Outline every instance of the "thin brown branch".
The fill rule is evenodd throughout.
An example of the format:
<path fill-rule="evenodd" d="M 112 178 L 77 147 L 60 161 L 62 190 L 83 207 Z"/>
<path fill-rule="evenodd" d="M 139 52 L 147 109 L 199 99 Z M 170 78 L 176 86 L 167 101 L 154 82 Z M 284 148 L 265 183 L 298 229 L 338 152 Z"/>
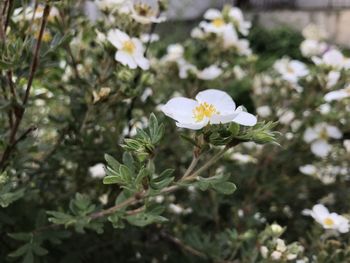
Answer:
<path fill-rule="evenodd" d="M 9 0 L 7 1 L 8 5 L 7 10 L 7 14 L 5 22 L 4 31 L 6 35 L 7 27 L 8 27 L 11 15 L 11 13 L 13 6 L 14 1 L 13 0 Z"/>
<path fill-rule="evenodd" d="M 11 131 L 9 139 L 9 143 L 4 152 L 1 158 L 0 163 L 0 171 L 3 171 L 6 167 L 7 160 L 9 159 L 12 151 L 16 142 L 16 136 L 25 111 L 25 107 L 28 101 L 32 84 L 34 77 L 39 61 L 39 54 L 43 35 L 47 22 L 50 11 L 50 5 L 47 3 L 45 6 L 40 30 L 39 34 L 35 48 L 33 57 L 30 69 L 30 72 L 26 89 L 25 95 L 22 102 L 22 107 L 17 109 L 15 112 L 16 119 Z"/>
<path fill-rule="evenodd" d="M 179 247 L 186 252 L 187 252 L 195 256 L 199 257 L 203 259 L 207 259 L 207 256 L 203 253 L 188 245 L 183 242 L 179 239 L 165 232 L 161 232 L 161 237 L 162 237 L 167 240 L 168 240 Z"/>

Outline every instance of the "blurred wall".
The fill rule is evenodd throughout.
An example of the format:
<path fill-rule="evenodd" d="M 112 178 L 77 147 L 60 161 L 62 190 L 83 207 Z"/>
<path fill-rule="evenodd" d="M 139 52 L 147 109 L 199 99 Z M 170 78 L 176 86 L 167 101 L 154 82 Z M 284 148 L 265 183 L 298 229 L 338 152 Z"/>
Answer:
<path fill-rule="evenodd" d="M 300 31 L 306 26 L 311 23 L 313 23 L 325 29 L 329 33 L 329 38 L 333 43 L 345 46 L 350 47 L 350 9 L 345 9 L 341 10 L 314 10 L 316 11 L 308 10 L 285 10 L 263 11 L 254 12 L 250 15 L 255 17 L 260 25 L 268 28 L 272 28 L 284 25 Z"/>

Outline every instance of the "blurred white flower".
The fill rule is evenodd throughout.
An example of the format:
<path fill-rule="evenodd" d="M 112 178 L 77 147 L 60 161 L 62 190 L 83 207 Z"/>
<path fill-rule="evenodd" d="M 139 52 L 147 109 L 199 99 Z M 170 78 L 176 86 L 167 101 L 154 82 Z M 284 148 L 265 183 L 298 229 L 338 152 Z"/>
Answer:
<path fill-rule="evenodd" d="M 271 254 L 271 259 L 275 261 L 277 261 L 281 259 L 282 255 L 282 254 L 281 252 L 276 250 L 277 251 L 273 251 Z"/>
<path fill-rule="evenodd" d="M 176 120 L 176 125 L 179 127 L 197 130 L 202 128 L 209 124 L 216 124 L 234 122 L 247 126 L 253 126 L 256 124 L 257 120 L 255 116 L 244 111 L 243 107 L 241 106 L 236 109 L 236 105 L 230 96 L 225 92 L 213 89 L 209 89 L 198 93 L 195 100 L 182 97 L 173 98 L 166 103 L 162 108 L 164 114 Z"/>
<path fill-rule="evenodd" d="M 230 159 L 238 162 L 243 164 L 252 163 L 256 163 L 257 161 L 258 160 L 250 155 L 244 154 L 242 154 L 237 152 L 233 152 L 230 156 Z"/>
<path fill-rule="evenodd" d="M 319 106 L 319 109 L 322 115 L 323 113 L 324 115 L 329 113 L 331 111 L 331 107 L 330 104 L 326 103 L 323 104 Z"/>
<path fill-rule="evenodd" d="M 22 19 L 27 20 L 33 20 L 31 19 L 37 20 L 42 18 L 44 13 L 44 5 L 40 4 L 39 4 L 35 10 L 35 14 L 34 11 L 34 6 L 28 6 L 25 8 L 19 7 L 21 8 L 16 8 L 13 13 L 13 20 L 16 22 Z M 59 16 L 59 10 L 55 7 L 51 7 L 48 19 L 50 21 L 54 20 L 55 18 Z"/>
<path fill-rule="evenodd" d="M 184 59 L 181 59 L 177 61 L 177 63 L 179 71 L 179 76 L 181 79 L 185 79 L 188 78 L 189 74 L 190 73 L 197 74 L 198 71 L 196 66 L 192 64 L 191 64 Z"/>
<path fill-rule="evenodd" d="M 243 79 L 247 74 L 246 73 L 239 65 L 235 65 L 233 68 L 233 72 L 236 78 L 239 80 Z"/>
<path fill-rule="evenodd" d="M 159 41 L 160 38 L 158 34 L 152 33 L 154 34 L 143 34 L 140 36 L 140 40 L 144 43 L 151 43 Z"/>
<path fill-rule="evenodd" d="M 163 16 L 159 16 L 159 4 L 157 0 L 132 0 L 130 4 L 131 17 L 136 21 L 142 24 L 160 23 L 165 21 L 167 19 Z"/>
<path fill-rule="evenodd" d="M 332 101 L 336 100 L 337 101 L 350 97 L 350 85 L 346 87 L 346 88 L 334 91 L 332 91 L 328 93 L 324 96 L 325 101 L 329 102 Z"/>
<path fill-rule="evenodd" d="M 149 88 L 146 88 L 140 98 L 141 101 L 144 102 L 151 96 L 153 95 L 153 91 L 152 89 L 148 87 Z"/>
<path fill-rule="evenodd" d="M 288 58 L 283 58 L 279 60 L 277 60 L 274 64 L 274 69 L 281 75 L 283 79 L 292 83 L 297 83 L 300 78 L 304 77 L 309 74 L 309 70 L 307 68 L 305 64 L 297 60 L 291 60 Z"/>
<path fill-rule="evenodd" d="M 311 150 L 316 156 L 321 157 L 325 157 L 328 155 L 332 148 L 328 142 L 329 138 L 338 139 L 342 138 L 342 134 L 341 132 L 337 127 L 329 125 L 325 123 L 320 123 L 313 126 L 315 127 L 307 128 L 306 130 L 303 137 L 304 141 L 308 143 L 311 143 Z"/>
<path fill-rule="evenodd" d="M 234 24 L 237 29 L 242 35 L 247 36 L 249 32 L 249 30 L 251 26 L 251 22 L 249 21 L 245 21 L 244 18 L 242 11 L 238 8 L 236 7 L 232 7 L 229 12 L 228 14 L 230 18 L 231 19 L 232 19 Z"/>
<path fill-rule="evenodd" d="M 196 27 L 192 29 L 191 33 L 191 37 L 194 38 L 199 39 L 203 39 L 205 36 L 204 32 L 203 31 L 203 30 L 198 27 Z"/>
<path fill-rule="evenodd" d="M 330 71 L 327 76 L 327 82 L 326 86 L 328 89 L 334 87 L 332 86 L 336 85 L 340 77 L 340 72 L 338 71 Z"/>
<path fill-rule="evenodd" d="M 169 208 L 170 212 L 171 212 L 178 215 L 183 213 L 184 209 L 179 205 L 173 204 L 169 204 Z"/>
<path fill-rule="evenodd" d="M 313 217 L 315 221 L 322 225 L 324 229 L 330 229 L 335 230 L 341 233 L 345 233 L 349 232 L 349 220 L 346 218 L 336 213 L 330 213 L 328 209 L 323 205 L 322 204 L 318 204 L 313 206 L 312 210 L 307 209 L 303 210 L 302 214 L 305 215 Z"/>
<path fill-rule="evenodd" d="M 260 252 L 262 256 L 262 257 L 266 259 L 268 256 L 269 251 L 267 247 L 265 246 L 261 246 L 260 248 Z"/>
<path fill-rule="evenodd" d="M 103 10 L 104 11 L 117 11 L 120 13 L 127 13 L 129 12 L 129 8 L 127 4 L 128 2 L 128 0 L 96 0 L 95 2 L 99 9 Z"/>
<path fill-rule="evenodd" d="M 91 177 L 94 178 L 103 178 L 106 174 L 105 168 L 104 164 L 100 163 L 97 164 L 91 167 L 89 167 L 89 172 Z"/>
<path fill-rule="evenodd" d="M 181 59 L 183 58 L 184 52 L 184 47 L 180 44 L 172 44 L 167 47 L 167 53 L 162 59 L 162 61 L 169 62 L 176 62 Z"/>
<path fill-rule="evenodd" d="M 345 140 L 344 139 L 343 144 L 347 152 L 350 153 L 350 140 Z"/>
<path fill-rule="evenodd" d="M 302 55 L 306 57 L 318 56 L 324 53 L 325 52 L 327 48 L 327 44 L 323 42 L 318 42 L 320 41 L 310 39 L 306 39 L 301 43 L 300 48 Z"/>
<path fill-rule="evenodd" d="M 299 169 L 300 172 L 306 175 L 315 175 L 317 171 L 317 169 L 314 165 L 308 164 L 309 165 L 300 166 Z"/>
<path fill-rule="evenodd" d="M 271 229 L 274 234 L 278 235 L 282 234 L 283 230 L 283 227 L 282 227 L 278 224 L 275 223 L 271 225 Z"/>
<path fill-rule="evenodd" d="M 203 70 L 197 72 L 197 78 L 204 80 L 211 80 L 215 79 L 221 75 L 222 73 L 222 69 L 215 65 L 212 65 L 208 67 L 203 69 Z"/>
<path fill-rule="evenodd" d="M 265 118 L 271 115 L 272 112 L 270 107 L 267 105 L 263 105 L 265 106 L 261 106 L 256 109 L 257 114 L 262 117 Z"/>
<path fill-rule="evenodd" d="M 293 111 L 289 110 L 288 110 L 284 112 L 279 116 L 279 122 L 281 122 L 281 123 L 286 125 L 291 123 L 292 121 L 295 117 L 295 113 Z"/>
<path fill-rule="evenodd" d="M 324 53 L 322 57 L 312 57 L 312 61 L 317 65 L 322 65 L 326 66 L 339 70 L 343 68 L 350 68 L 350 59 L 343 56 L 343 55 L 339 50 L 335 49 L 331 49 Z"/>
<path fill-rule="evenodd" d="M 215 9 L 209 9 L 204 13 L 204 18 L 210 22 L 204 21 L 200 22 L 199 27 L 203 29 L 205 32 L 210 33 L 221 34 L 229 27 L 230 27 L 234 30 L 232 25 L 228 23 L 226 23 L 221 12 L 219 10 Z"/>
<path fill-rule="evenodd" d="M 115 60 L 120 62 L 122 64 L 127 66 L 132 69 L 139 67 L 144 70 L 149 69 L 149 62 L 144 56 L 144 48 L 142 42 L 137 38 L 131 37 L 126 34 L 118 29 L 113 29 L 108 32 L 107 38 L 118 50 L 115 55 Z"/>

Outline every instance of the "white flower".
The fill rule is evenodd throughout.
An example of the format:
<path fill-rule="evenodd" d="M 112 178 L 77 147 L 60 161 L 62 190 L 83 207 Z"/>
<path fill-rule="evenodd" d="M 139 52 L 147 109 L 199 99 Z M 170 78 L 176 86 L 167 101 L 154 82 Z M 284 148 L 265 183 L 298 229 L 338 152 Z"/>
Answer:
<path fill-rule="evenodd" d="M 234 27 L 230 24 L 226 23 L 221 12 L 219 10 L 215 9 L 209 9 L 204 13 L 204 18 L 210 22 L 204 21 L 202 21 L 199 25 L 201 29 L 202 27 L 204 31 L 208 33 L 222 34 L 227 28 L 228 27 Z"/>
<path fill-rule="evenodd" d="M 297 254 L 288 254 L 287 256 L 287 260 L 292 261 L 290 260 L 295 260 L 297 258 Z"/>
<path fill-rule="evenodd" d="M 267 258 L 268 256 L 269 251 L 267 247 L 265 246 L 261 246 L 260 248 L 260 252 L 263 258 Z"/>
<path fill-rule="evenodd" d="M 189 74 L 190 73 L 197 74 L 198 70 L 197 70 L 196 66 L 193 65 L 188 62 L 184 59 L 181 59 L 177 61 L 177 63 L 179 70 L 179 76 L 181 79 L 185 79 L 188 78 Z"/>
<path fill-rule="evenodd" d="M 247 74 L 246 73 L 239 65 L 235 65 L 233 68 L 233 72 L 236 78 L 239 80 L 243 79 Z"/>
<path fill-rule="evenodd" d="M 236 105 L 230 96 L 225 92 L 214 89 L 210 89 L 198 93 L 195 100 L 182 97 L 173 98 L 166 103 L 162 108 L 164 114 L 176 120 L 176 125 L 179 127 L 197 130 L 202 128 L 209 124 L 216 124 L 234 122 L 242 125 L 253 126 L 256 124 L 257 120 L 255 116 L 244 111 L 242 105 L 236 109 Z"/>
<path fill-rule="evenodd" d="M 295 113 L 293 111 L 289 110 L 288 110 L 284 112 L 279 116 L 279 120 L 281 123 L 286 125 L 291 123 L 291 122 L 295 117 Z"/>
<path fill-rule="evenodd" d="M 331 111 L 331 107 L 330 104 L 326 103 L 325 103 L 321 105 L 320 104 L 319 109 L 321 113 L 322 114 L 324 115 L 329 113 Z"/>
<path fill-rule="evenodd" d="M 184 52 L 184 47 L 180 44 L 172 44 L 167 47 L 167 53 L 162 59 L 163 61 L 170 62 L 176 62 L 181 59 L 183 58 Z"/>
<path fill-rule="evenodd" d="M 331 49 L 323 54 L 322 58 L 316 57 L 312 57 L 313 62 L 317 65 L 322 65 L 331 67 L 331 68 L 339 70 L 343 68 L 349 68 L 350 65 L 349 60 L 348 58 L 345 58 L 341 52 L 335 49 Z"/>
<path fill-rule="evenodd" d="M 338 139 L 342 138 L 342 134 L 341 132 L 337 127 L 329 125 L 325 123 L 320 123 L 311 128 L 307 128 L 304 134 L 303 138 L 305 142 L 310 143 L 311 143 L 311 150 L 316 156 L 321 157 L 325 157 L 328 155 L 332 148 L 330 144 L 328 144 L 328 140 L 331 138 Z"/>
<path fill-rule="evenodd" d="M 127 6 L 127 0 L 96 0 L 96 3 L 99 8 L 100 9 L 105 11 L 110 10 L 112 11 L 117 10 L 118 12 L 122 11 L 122 13 L 127 13 L 129 12 L 129 8 Z"/>
<path fill-rule="evenodd" d="M 281 252 L 285 252 L 287 249 L 286 245 L 285 244 L 284 240 L 283 240 L 279 238 L 276 240 L 277 242 L 276 250 Z"/>
<path fill-rule="evenodd" d="M 159 11 L 159 5 L 157 0 L 132 0 L 130 5 L 131 17 L 136 21 L 142 24 L 159 23 L 163 22 L 167 19 L 166 18 L 162 16 L 158 17 Z"/>
<path fill-rule="evenodd" d="M 244 17 L 242 12 L 239 8 L 235 7 L 232 7 L 229 12 L 229 16 L 233 21 L 235 26 L 241 34 L 245 36 L 248 35 L 250 27 L 251 27 L 251 22 L 247 21 L 244 20 Z"/>
<path fill-rule="evenodd" d="M 113 29 L 108 32 L 107 38 L 118 50 L 115 55 L 115 60 L 119 61 L 121 64 L 126 65 L 132 69 L 139 67 L 145 70 L 149 69 L 149 62 L 144 56 L 144 48 L 142 42 L 137 38 L 130 38 L 127 34 L 123 32 L 118 29 Z"/>
<path fill-rule="evenodd" d="M 221 75 L 222 73 L 222 69 L 215 65 L 212 65 L 208 67 L 203 69 L 203 70 L 197 72 L 197 78 L 204 80 L 210 80 L 215 79 Z"/>
<path fill-rule="evenodd" d="M 160 38 L 158 34 L 154 34 L 155 33 L 151 34 L 143 34 L 140 36 L 140 40 L 144 43 L 148 43 L 149 42 L 151 43 L 159 41 Z"/>
<path fill-rule="evenodd" d="M 271 115 L 272 111 L 271 113 L 271 108 L 267 105 L 263 105 L 265 106 L 261 106 L 256 109 L 257 114 L 262 117 L 265 118 Z"/>
<path fill-rule="evenodd" d="M 191 37 L 193 38 L 202 39 L 206 36 L 205 35 L 203 31 L 203 30 L 198 27 L 194 27 L 196 28 L 193 28 L 191 32 Z"/>
<path fill-rule="evenodd" d="M 347 152 L 350 153 L 350 140 L 345 140 L 344 139 L 343 144 Z"/>
<path fill-rule="evenodd" d="M 302 212 L 303 215 L 307 215 L 313 217 L 316 221 L 317 222 L 322 225 L 324 229 L 332 229 L 337 231 L 341 233 L 347 233 L 349 230 L 349 220 L 342 216 L 337 214 L 338 213 L 330 213 L 327 208 L 323 205 L 322 204 L 318 204 L 313 206 L 312 210 L 306 209 Z"/>
<path fill-rule="evenodd" d="M 141 101 L 144 102 L 151 96 L 153 95 L 153 91 L 152 89 L 148 87 L 149 88 L 146 88 L 140 98 Z"/>
<path fill-rule="evenodd" d="M 325 100 L 325 101 L 329 102 L 334 100 L 338 101 L 343 99 L 346 98 L 350 97 L 350 84 L 349 86 L 343 89 L 337 90 L 336 91 L 332 91 L 326 94 L 324 98 Z"/>
<path fill-rule="evenodd" d="M 301 43 L 300 48 L 302 55 L 306 57 L 318 56 L 325 52 L 327 48 L 327 44 L 323 42 L 318 42 L 320 41 L 310 39 L 306 39 Z"/>
<path fill-rule="evenodd" d="M 281 259 L 282 255 L 283 254 L 279 251 L 273 251 L 271 254 L 271 259 L 276 261 Z"/>
<path fill-rule="evenodd" d="M 275 223 L 271 225 L 271 229 L 273 233 L 279 235 L 283 232 L 283 228 L 278 224 Z"/>
<path fill-rule="evenodd" d="M 89 168 L 89 172 L 92 178 L 103 178 L 106 174 L 105 168 L 104 164 L 100 163 L 97 164 Z"/>
<path fill-rule="evenodd" d="M 244 164 L 251 163 L 256 163 L 257 161 L 257 159 L 251 156 L 246 154 L 242 154 L 237 152 L 235 152 L 231 154 L 230 157 L 232 160 L 237 161 L 240 163 Z"/>
<path fill-rule="evenodd" d="M 169 204 L 169 209 L 172 213 L 177 214 L 182 214 L 184 210 L 180 205 L 173 204 Z"/>
<path fill-rule="evenodd" d="M 274 65 L 274 69 L 281 75 L 283 79 L 292 83 L 296 83 L 298 82 L 299 78 L 304 77 L 309 74 L 309 70 L 307 68 L 304 63 L 301 62 L 296 60 L 291 60 L 287 58 L 283 58 L 281 59 L 276 61 Z"/>
<path fill-rule="evenodd" d="M 315 175 L 317 171 L 316 167 L 314 165 L 308 164 L 309 165 L 300 166 L 299 169 L 300 172 L 306 175 Z"/>
<path fill-rule="evenodd" d="M 327 85 L 326 83 L 327 88 L 331 88 L 332 87 L 336 84 L 337 84 L 338 81 L 340 77 L 340 72 L 338 71 L 330 71 L 327 76 Z"/>

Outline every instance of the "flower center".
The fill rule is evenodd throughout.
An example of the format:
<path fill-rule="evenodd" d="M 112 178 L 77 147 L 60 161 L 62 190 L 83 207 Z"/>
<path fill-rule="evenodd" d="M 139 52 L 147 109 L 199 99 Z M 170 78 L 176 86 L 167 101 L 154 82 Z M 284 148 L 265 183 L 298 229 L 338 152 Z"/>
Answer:
<path fill-rule="evenodd" d="M 334 225 L 334 221 L 330 218 L 326 218 L 325 220 L 324 218 L 324 224 L 327 226 L 333 226 Z"/>
<path fill-rule="evenodd" d="M 146 17 L 150 17 L 154 15 L 154 13 L 151 6 L 147 4 L 143 3 L 138 3 L 134 5 L 134 9 L 138 15 Z"/>
<path fill-rule="evenodd" d="M 329 137 L 328 134 L 327 130 L 324 128 L 320 131 L 319 136 L 319 138 L 324 140 L 328 140 Z"/>
<path fill-rule="evenodd" d="M 136 48 L 135 44 L 130 40 L 126 41 L 123 44 L 122 50 L 130 54 L 134 53 L 134 52 Z"/>
<path fill-rule="evenodd" d="M 204 103 L 200 103 L 199 106 L 195 107 L 195 108 L 193 111 L 194 118 L 196 122 L 201 122 L 205 117 L 209 118 L 215 114 L 219 114 L 219 113 L 213 105 L 205 102 Z"/>
<path fill-rule="evenodd" d="M 287 72 L 291 74 L 295 73 L 294 72 L 294 69 L 290 66 L 288 64 L 287 68 Z"/>
<path fill-rule="evenodd" d="M 218 28 L 224 25 L 225 23 L 223 19 L 221 18 L 217 18 L 213 20 L 212 23 L 214 26 Z"/>

